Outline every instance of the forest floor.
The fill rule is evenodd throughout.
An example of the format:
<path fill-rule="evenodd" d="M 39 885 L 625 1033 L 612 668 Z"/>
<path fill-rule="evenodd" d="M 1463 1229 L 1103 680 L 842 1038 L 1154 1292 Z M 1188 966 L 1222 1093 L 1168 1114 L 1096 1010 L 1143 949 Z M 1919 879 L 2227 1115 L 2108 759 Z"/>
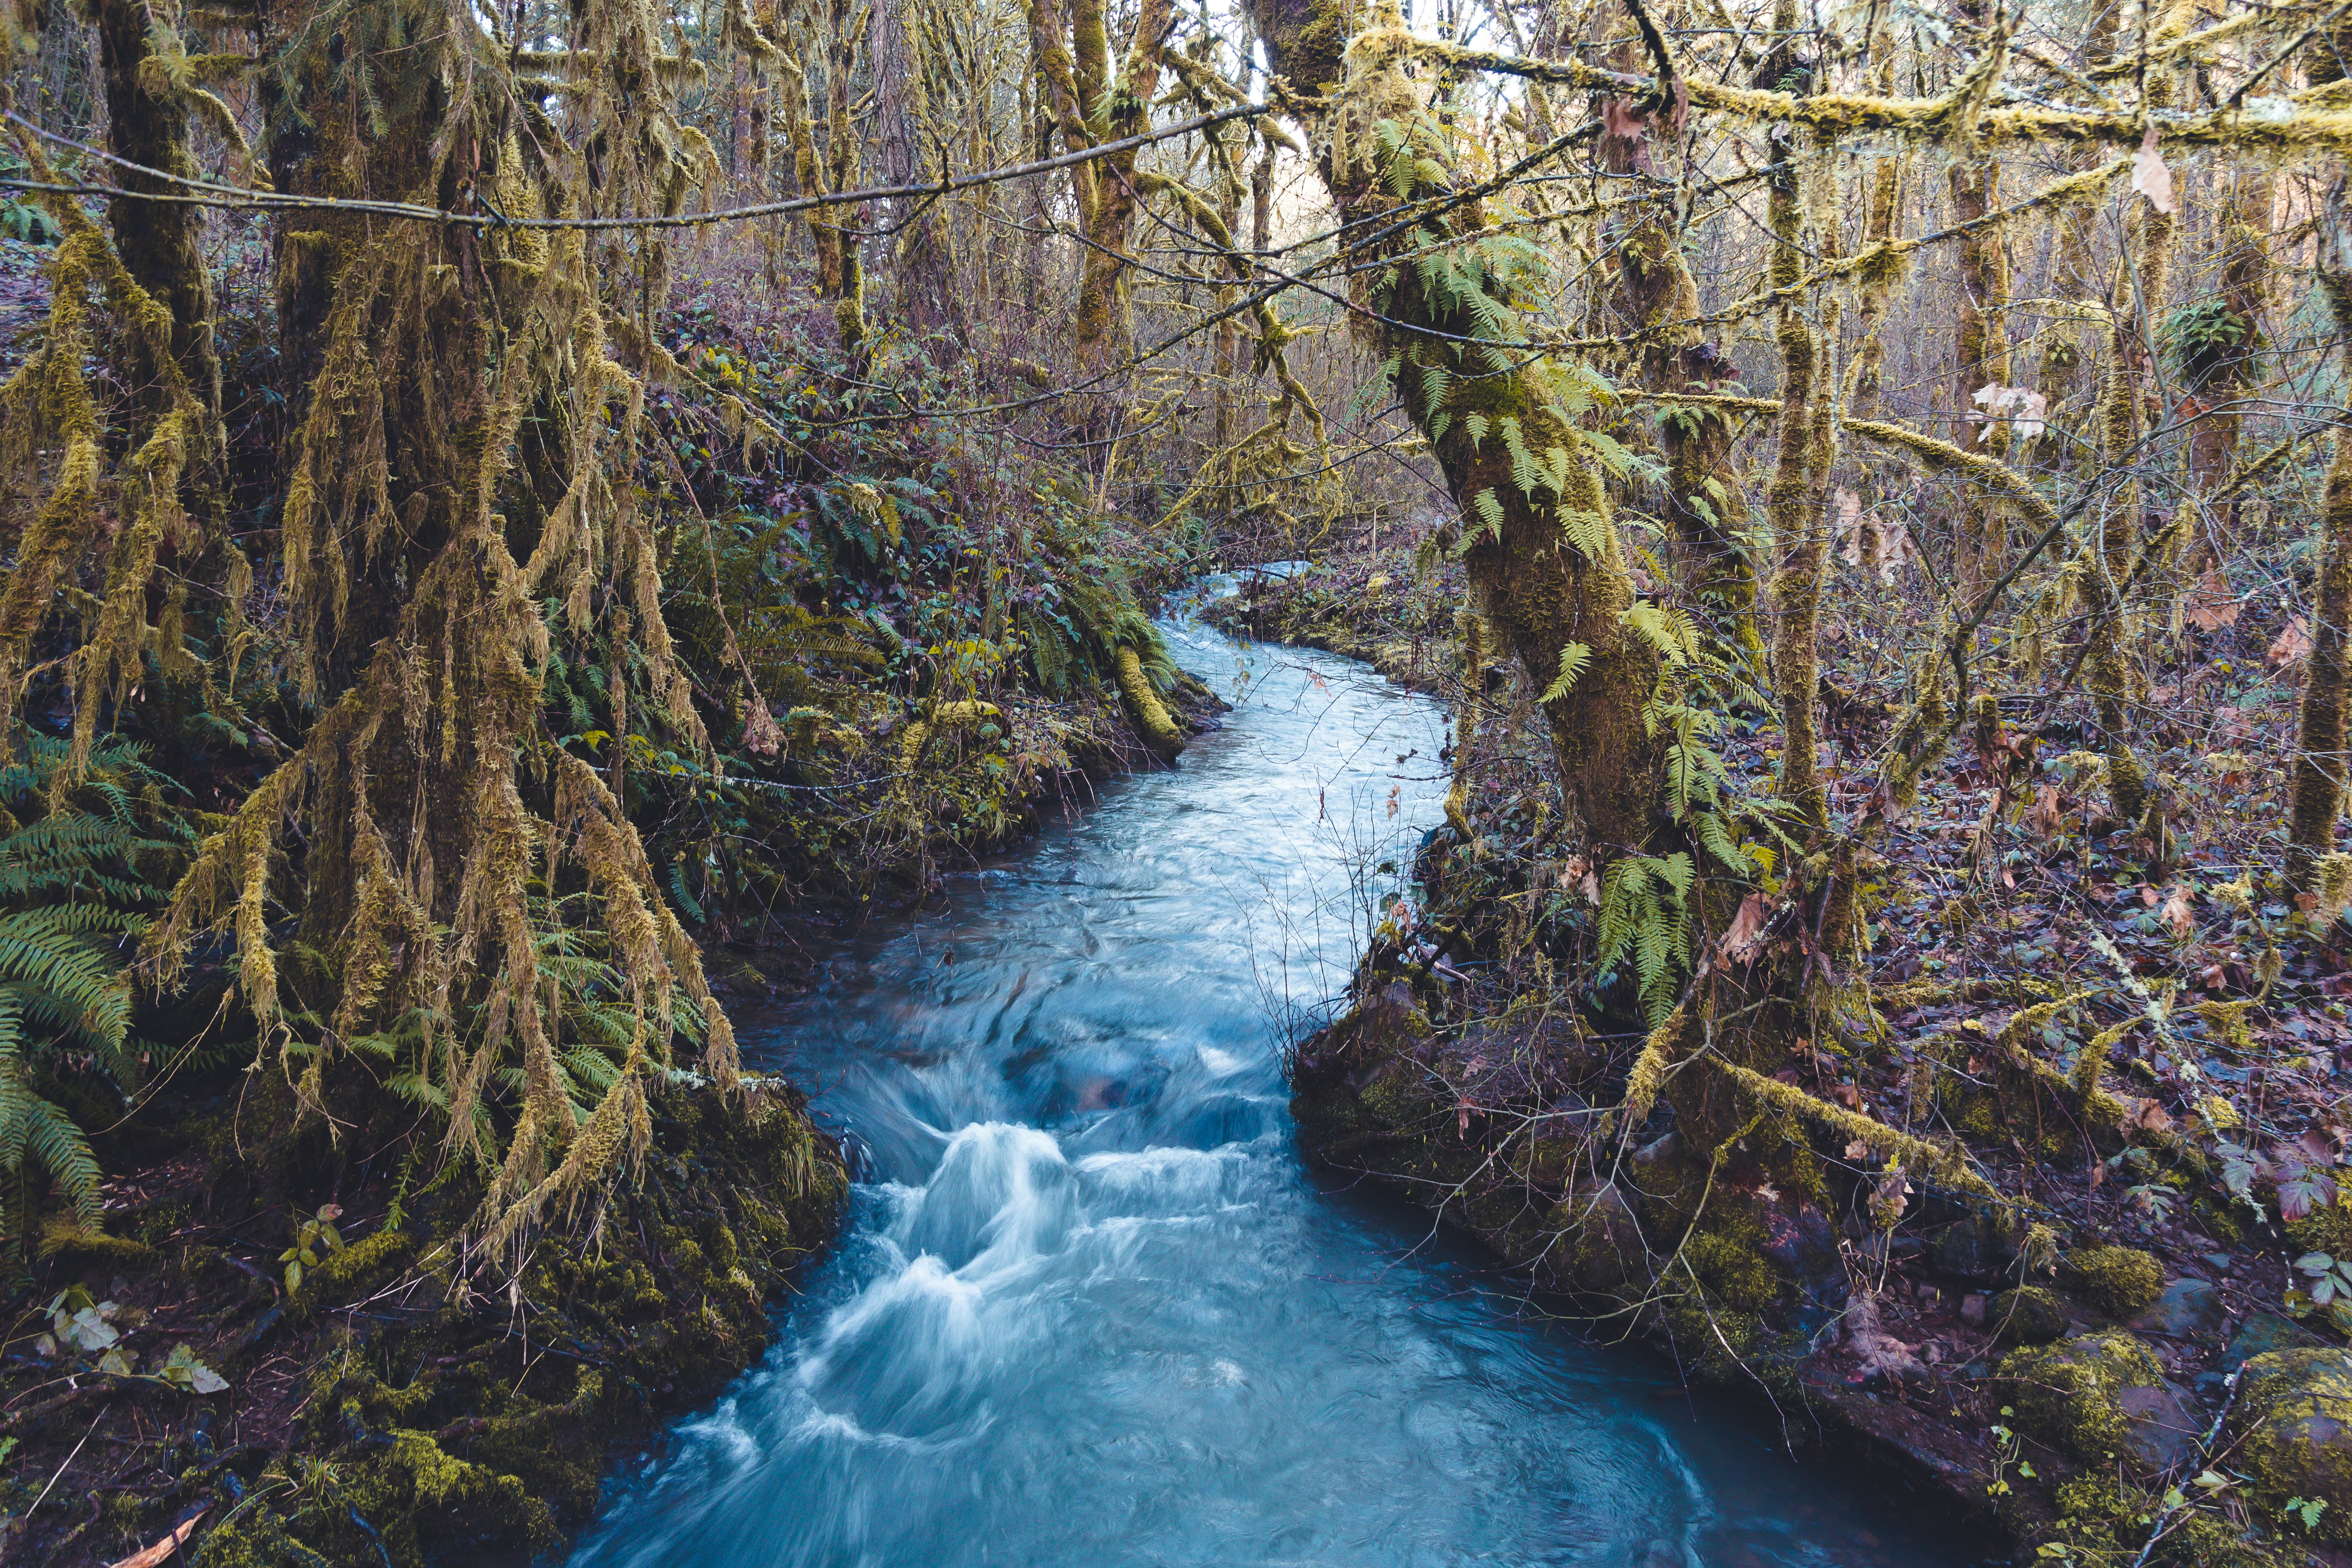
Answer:
<path fill-rule="evenodd" d="M 1364 657 L 1397 679 L 1442 694 L 1456 711 L 1461 817 L 1429 837 L 1412 907 L 1399 909 L 1359 972 L 1354 1013 L 1298 1048 L 1295 1101 L 1310 1153 L 1447 1214 L 1530 1274 L 1550 1310 L 1664 1345 L 1692 1374 L 1759 1394 L 1793 1441 L 1845 1443 L 2042 1563 L 2352 1563 L 2352 1492 L 2337 1435 L 2352 1418 L 2352 1184 L 2340 1163 L 2352 1122 L 2344 927 L 2313 931 L 2278 885 L 2278 772 L 2295 699 L 2273 626 L 2192 626 L 2159 679 L 2202 694 L 2210 731 L 2146 735 L 2177 837 L 2162 850 L 2104 823 L 2081 713 L 2004 700 L 2000 731 L 1957 749 L 1881 849 L 1864 984 L 1882 1027 L 1876 1037 L 1799 1040 L 1780 1080 L 1913 1132 L 1957 1141 L 2001 1202 L 1916 1183 L 1829 1137 L 1792 1162 L 1680 1149 L 1667 1110 L 1581 1165 L 1545 1127 L 1619 1100 L 1640 1031 L 1608 1037 L 1557 980 L 1590 937 L 1593 886 L 1556 833 L 1532 693 L 1498 666 L 1470 682 L 1437 605 L 1462 602 L 1415 581 L 1408 551 L 1337 550 L 1288 579 L 1251 578 L 1211 616 L 1234 631 Z M 1831 788 L 1841 804 L 1867 793 L 1902 674 L 1860 623 L 1824 658 Z M 1780 739 L 1769 713 L 1736 711 L 1717 748 L 1745 789 L 1769 793 Z"/>

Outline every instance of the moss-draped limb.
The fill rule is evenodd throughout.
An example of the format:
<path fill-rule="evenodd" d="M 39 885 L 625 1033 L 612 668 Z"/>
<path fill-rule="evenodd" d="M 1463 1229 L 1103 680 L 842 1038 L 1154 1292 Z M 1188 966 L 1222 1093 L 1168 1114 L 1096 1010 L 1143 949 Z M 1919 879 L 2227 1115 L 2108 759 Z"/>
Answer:
<path fill-rule="evenodd" d="M 595 767 L 555 744 L 543 721 L 543 679 L 561 637 L 573 659 L 624 643 L 640 691 L 630 723 L 708 756 L 709 744 L 664 616 L 658 545 L 635 482 L 646 379 L 677 372 L 652 329 L 667 274 L 663 247 L 595 241 L 581 231 L 407 232 L 390 242 L 349 211 L 323 207 L 281 236 L 280 357 L 308 392 L 297 406 L 281 520 L 286 588 L 306 687 L 322 710 L 300 746 L 200 848 L 148 941 L 152 972 L 168 977 L 194 941 L 216 933 L 237 946 L 241 998 L 291 1075 L 299 1116 L 323 1116 L 355 1039 L 392 1051 L 446 1119 L 447 1152 L 488 1168 L 479 1234 L 510 1243 L 642 1154 L 655 1080 L 688 1061 L 724 1088 L 735 1079 L 734 1037 L 621 804 Z M 436 10 L 403 2 L 349 14 L 340 29 L 297 29 L 265 79 L 275 183 L 303 195 L 386 195 L 447 206 L 476 187 L 518 215 L 677 212 L 713 164 L 709 144 L 671 114 L 651 21 L 642 10 L 594 3 L 575 15 L 571 110 L 605 139 L 581 159 L 468 73 L 491 69 Z M 282 910 L 299 910 L 304 965 L 278 964 Z M 605 1060 L 576 1077 L 566 1063 L 585 1050 Z M 416 88 L 370 98 L 364 79 Z"/>
<path fill-rule="evenodd" d="M 54 262 L 48 327 L 44 342 L 0 389 L 0 494 L 47 471 L 47 492 L 14 543 L 14 561 L 0 589 L 0 735 L 12 734 L 33 648 L 76 564 L 103 541 L 109 521 L 119 521 L 108 551 L 95 626 L 65 664 L 75 699 L 71 769 L 85 765 L 104 709 L 143 676 L 150 652 L 167 677 L 185 679 L 196 663 L 184 647 L 177 616 L 150 626 L 150 600 L 158 567 L 167 552 L 199 552 L 205 538 L 182 502 L 190 454 L 216 441 L 215 409 L 196 396 L 177 349 L 173 315 L 133 274 L 107 237 L 73 203 L 51 195 L 47 209 L 66 235 Z M 139 387 L 131 410 L 131 453 L 110 483 L 104 459 L 108 436 L 89 373 L 95 352 L 90 295 L 94 289 L 125 331 L 128 379 Z M 38 179 L 56 184 L 38 141 L 19 130 L 16 146 Z"/>

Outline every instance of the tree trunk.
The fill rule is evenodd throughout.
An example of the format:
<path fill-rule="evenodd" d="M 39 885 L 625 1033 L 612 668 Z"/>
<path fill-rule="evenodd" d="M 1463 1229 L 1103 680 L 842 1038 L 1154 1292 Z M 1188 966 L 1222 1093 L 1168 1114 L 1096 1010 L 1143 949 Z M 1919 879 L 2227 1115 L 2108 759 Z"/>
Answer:
<path fill-rule="evenodd" d="M 1668 732 L 1652 733 L 1642 713 L 1659 684 L 1660 653 L 1626 623 L 1635 595 L 1602 489 L 1578 433 L 1538 376 L 1500 350 L 1459 342 L 1490 335 L 1485 321 L 1509 318 L 1404 266 L 1365 331 L 1381 357 L 1393 357 L 1396 393 L 1431 445 L 1463 515 L 1466 564 L 1479 606 L 1538 689 L 1554 687 L 1567 660 L 1574 676 L 1543 706 L 1561 788 L 1599 859 L 1654 851 L 1663 820 L 1660 796 Z M 1381 182 L 1388 164 L 1375 129 L 1383 121 L 1410 128 L 1425 118 L 1424 92 L 1390 55 L 1343 59 L 1349 12 L 1340 0 L 1255 0 L 1251 10 L 1272 67 L 1305 101 L 1336 89 L 1318 167 L 1342 222 L 1374 220 L 1397 204 Z M 1478 231 L 1486 220 L 1475 203 L 1430 221 L 1458 234 Z M 1450 151 L 1426 132 L 1415 132 L 1415 153 L 1443 164 Z M 1402 236 L 1381 242 L 1391 252 L 1406 247 Z"/>
<path fill-rule="evenodd" d="M 2301 891 L 2312 889 L 2317 861 L 2334 849 L 2335 827 L 2344 799 L 2347 773 L 2347 707 L 2352 675 L 2347 669 L 2347 632 L 2352 632 L 2352 430 L 2339 427 L 2321 516 L 2323 553 L 2310 627 L 2311 638 L 2292 765 L 2287 866 L 2288 879 Z M 2347 220 L 2344 185 L 2339 182 L 2330 193 L 2323 221 L 2321 279 L 2338 334 L 2352 332 L 2352 220 Z"/>

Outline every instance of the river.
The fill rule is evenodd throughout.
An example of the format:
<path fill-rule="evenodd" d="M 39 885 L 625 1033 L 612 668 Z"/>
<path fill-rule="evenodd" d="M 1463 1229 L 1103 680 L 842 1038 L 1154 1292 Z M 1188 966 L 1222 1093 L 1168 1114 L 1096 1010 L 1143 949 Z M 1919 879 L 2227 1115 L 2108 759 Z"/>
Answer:
<path fill-rule="evenodd" d="M 1344 659 L 1236 644 L 1188 622 L 1168 628 L 1178 659 L 1236 703 L 1223 730 L 1196 740 L 1175 768 L 1111 783 L 1076 821 L 963 877 L 922 912 L 876 921 L 828 959 L 814 995 L 742 1026 L 747 1059 L 793 1072 L 829 1125 L 851 1127 L 875 1156 L 838 1253 L 810 1278 L 767 1361 L 617 1478 L 575 1568 L 1112 1568 L 1122 1564 L 1744 1568 L 1787 1564 L 1954 1568 L 1978 1560 L 1961 1541 L 1851 1463 L 1791 1460 L 1756 1408 L 1680 1388 L 1667 1365 L 1640 1350 L 1587 1344 L 1416 1212 L 1306 1171 L 1288 1123 L 1277 1027 L 1341 990 L 1370 896 L 1391 889 L 1442 802 L 1442 712 Z"/>

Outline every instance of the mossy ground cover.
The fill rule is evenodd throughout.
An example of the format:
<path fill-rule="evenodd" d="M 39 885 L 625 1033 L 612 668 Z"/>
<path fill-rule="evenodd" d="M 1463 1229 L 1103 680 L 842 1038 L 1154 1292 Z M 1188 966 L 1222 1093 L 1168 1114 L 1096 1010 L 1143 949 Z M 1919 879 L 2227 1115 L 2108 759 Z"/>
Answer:
<path fill-rule="evenodd" d="M 644 1439 L 664 1415 L 707 1397 L 764 1352 L 773 1305 L 830 1242 L 847 1193 L 841 1162 L 789 1085 L 761 1079 L 734 1100 L 681 1082 L 655 1102 L 654 1144 L 638 1180 L 617 1186 L 573 1231 L 544 1239 L 518 1258 L 487 1257 L 466 1238 L 483 1181 L 457 1165 L 429 1180 L 406 1134 L 415 1110 L 386 1096 L 337 1101 L 340 1138 L 315 1127 L 293 1134 L 288 1087 L 261 1076 L 225 1095 L 157 1098 L 142 1114 L 142 1146 L 180 1144 L 171 1160 L 109 1176 L 107 1237 L 53 1228 L 36 1291 L 19 1297 L 5 1338 L 8 1549 L 26 1561 L 110 1563 L 195 1519 L 186 1560 L 214 1565 L 525 1559 L 553 1549 L 592 1515 L 615 1445 Z M 105 1323 L 103 1355 L 57 1334 L 48 1300 L 60 1295 Z M 280 1258 L 320 1215 L 341 1237 L 294 1279 Z M 222 1381 L 212 1393 L 175 1388 L 160 1372 L 190 1354 Z"/>

